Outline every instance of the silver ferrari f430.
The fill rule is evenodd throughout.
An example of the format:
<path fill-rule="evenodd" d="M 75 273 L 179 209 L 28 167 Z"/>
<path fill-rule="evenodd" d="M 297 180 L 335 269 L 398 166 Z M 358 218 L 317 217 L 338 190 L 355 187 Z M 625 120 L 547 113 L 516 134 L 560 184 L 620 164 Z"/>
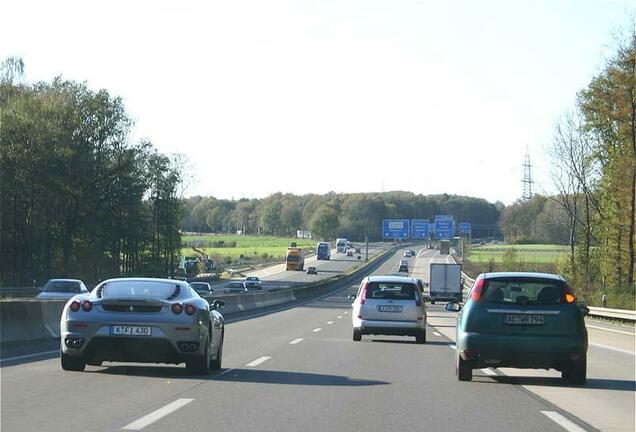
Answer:
<path fill-rule="evenodd" d="M 168 279 L 138 278 L 117 278 L 103 281 L 89 293 L 79 294 L 70 299 L 64 308 L 61 319 L 61 365 L 64 370 L 83 371 L 86 365 L 101 365 L 103 361 L 185 364 L 195 374 L 207 374 L 210 369 L 220 369 L 222 360 L 224 333 L 224 317 L 217 311 L 225 304 L 219 300 L 209 302 L 202 298 L 184 281 Z"/>

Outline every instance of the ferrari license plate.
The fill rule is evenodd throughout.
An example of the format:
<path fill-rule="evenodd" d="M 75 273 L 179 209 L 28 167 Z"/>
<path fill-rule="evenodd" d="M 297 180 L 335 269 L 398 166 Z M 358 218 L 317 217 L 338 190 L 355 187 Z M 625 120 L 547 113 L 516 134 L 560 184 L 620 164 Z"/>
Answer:
<path fill-rule="evenodd" d="M 505 320 L 505 324 L 514 325 L 544 325 L 544 315 L 526 315 L 516 314 L 514 315 L 506 315 Z"/>
<path fill-rule="evenodd" d="M 393 312 L 397 313 L 402 312 L 402 306 L 390 305 L 379 305 L 378 308 L 380 312 Z"/>
<path fill-rule="evenodd" d="M 137 336 L 151 336 L 152 331 L 150 326 L 139 326 L 119 325 L 111 326 L 111 335 Z"/>

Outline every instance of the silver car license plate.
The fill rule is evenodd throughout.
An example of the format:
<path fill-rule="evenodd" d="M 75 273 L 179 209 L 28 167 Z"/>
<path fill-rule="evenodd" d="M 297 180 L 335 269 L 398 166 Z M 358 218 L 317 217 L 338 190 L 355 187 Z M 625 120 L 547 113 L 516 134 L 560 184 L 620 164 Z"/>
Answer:
<path fill-rule="evenodd" d="M 390 305 L 381 305 L 377 307 L 380 312 L 392 312 L 397 313 L 402 312 L 402 306 Z"/>
<path fill-rule="evenodd" d="M 119 325 L 111 326 L 111 335 L 139 336 L 151 336 L 152 332 L 152 327 L 148 326 L 139 326 Z"/>
<path fill-rule="evenodd" d="M 542 315 L 513 314 L 515 315 L 506 315 L 505 320 L 505 324 L 514 325 L 544 325 L 544 316 Z"/>

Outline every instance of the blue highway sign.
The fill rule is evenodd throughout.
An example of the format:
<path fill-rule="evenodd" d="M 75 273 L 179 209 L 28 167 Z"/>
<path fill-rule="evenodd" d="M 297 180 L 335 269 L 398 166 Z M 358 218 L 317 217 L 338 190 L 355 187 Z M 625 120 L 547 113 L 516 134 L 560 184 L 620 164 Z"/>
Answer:
<path fill-rule="evenodd" d="M 410 232 L 410 225 L 408 219 L 393 219 L 389 220 L 383 220 L 382 233 L 384 239 L 408 239 Z"/>
<path fill-rule="evenodd" d="M 459 223 L 458 225 L 460 235 L 461 234 L 471 235 L 471 224 L 469 223 Z"/>
<path fill-rule="evenodd" d="M 412 239 L 430 239 L 429 226 L 429 220 L 425 220 L 413 219 L 411 221 Z"/>
<path fill-rule="evenodd" d="M 435 237 L 438 239 L 450 239 L 453 237 L 454 223 L 452 220 L 444 219 L 435 219 Z"/>

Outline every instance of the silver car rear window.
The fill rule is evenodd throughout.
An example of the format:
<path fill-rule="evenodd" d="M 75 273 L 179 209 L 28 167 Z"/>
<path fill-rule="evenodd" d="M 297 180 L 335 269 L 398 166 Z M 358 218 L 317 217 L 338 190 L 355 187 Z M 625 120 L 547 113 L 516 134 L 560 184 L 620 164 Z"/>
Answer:
<path fill-rule="evenodd" d="M 417 300 L 417 289 L 416 285 L 409 283 L 396 283 L 372 282 L 368 285 L 366 297 L 368 299 L 379 299 L 402 300 Z"/>
<path fill-rule="evenodd" d="M 70 293 L 77 292 L 79 293 L 81 289 L 79 282 L 67 281 L 50 281 L 43 287 L 42 291 L 47 292 L 68 292 Z"/>
<path fill-rule="evenodd" d="M 102 298 L 138 298 L 161 299 L 166 299 L 174 295 L 177 290 L 177 284 L 165 282 L 127 281 L 111 282 L 107 283 L 102 291 Z"/>
<path fill-rule="evenodd" d="M 486 279 L 482 296 L 483 301 L 490 303 L 530 305 L 554 305 L 564 303 L 564 289 L 563 282 L 557 280 L 534 278 L 496 278 L 496 279 Z"/>

